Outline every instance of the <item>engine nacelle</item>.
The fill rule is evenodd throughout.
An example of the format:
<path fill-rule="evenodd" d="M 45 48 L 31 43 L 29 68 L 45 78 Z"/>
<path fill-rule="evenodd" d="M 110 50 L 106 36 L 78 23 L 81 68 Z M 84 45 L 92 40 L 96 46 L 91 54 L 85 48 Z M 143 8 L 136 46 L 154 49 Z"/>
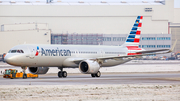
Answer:
<path fill-rule="evenodd" d="M 94 74 L 98 72 L 100 68 L 100 66 L 97 61 L 87 60 L 83 60 L 85 61 L 81 61 L 79 65 L 79 69 L 82 73 L 87 74 Z"/>
<path fill-rule="evenodd" d="M 29 71 L 34 74 L 46 74 L 48 72 L 49 68 L 50 67 L 29 67 Z"/>

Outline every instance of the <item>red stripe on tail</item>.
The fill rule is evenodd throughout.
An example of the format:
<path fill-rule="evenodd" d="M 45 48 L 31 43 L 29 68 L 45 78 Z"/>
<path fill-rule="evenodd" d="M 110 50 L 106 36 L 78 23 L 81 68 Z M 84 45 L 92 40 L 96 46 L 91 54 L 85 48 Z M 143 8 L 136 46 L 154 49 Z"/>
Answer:
<path fill-rule="evenodd" d="M 141 33 L 141 31 L 137 31 L 136 34 L 136 35 L 140 35 Z"/>
<path fill-rule="evenodd" d="M 143 19 L 143 16 L 141 16 L 140 19 Z"/>
<path fill-rule="evenodd" d="M 141 27 L 142 25 L 142 23 L 140 23 L 139 22 L 138 27 Z"/>
<path fill-rule="evenodd" d="M 135 38 L 134 41 L 135 42 L 139 42 L 139 38 Z"/>

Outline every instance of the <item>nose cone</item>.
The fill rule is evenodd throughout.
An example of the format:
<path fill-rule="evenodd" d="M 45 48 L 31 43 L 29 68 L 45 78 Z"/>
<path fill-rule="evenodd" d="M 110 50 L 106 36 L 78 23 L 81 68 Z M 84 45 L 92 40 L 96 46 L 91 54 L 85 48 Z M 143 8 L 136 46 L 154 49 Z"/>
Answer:
<path fill-rule="evenodd" d="M 7 55 L 4 57 L 4 61 L 8 63 L 9 65 L 12 61 L 13 63 L 13 59 L 12 56 Z"/>
<path fill-rule="evenodd" d="M 12 55 L 7 55 L 4 57 L 4 61 L 9 64 L 14 65 L 17 59 L 17 57 Z"/>

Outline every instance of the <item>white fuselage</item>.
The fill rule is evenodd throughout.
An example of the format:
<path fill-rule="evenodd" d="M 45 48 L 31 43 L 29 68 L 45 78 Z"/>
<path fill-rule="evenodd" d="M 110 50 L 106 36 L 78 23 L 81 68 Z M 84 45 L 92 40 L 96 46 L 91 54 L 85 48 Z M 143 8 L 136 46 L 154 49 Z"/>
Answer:
<path fill-rule="evenodd" d="M 74 67 L 78 67 L 78 63 L 77 63 L 73 61 L 91 59 L 95 59 L 99 57 L 126 56 L 127 54 L 132 52 L 133 51 L 129 51 L 128 48 L 120 46 L 111 46 L 91 45 L 46 45 L 29 45 L 23 44 L 25 45 L 19 45 L 14 47 L 9 51 L 16 50 L 22 50 L 25 52 L 23 53 L 19 53 L 15 52 L 13 53 L 11 52 L 7 53 L 5 58 L 6 62 L 10 64 L 15 66 L 28 67 L 70 67 L 70 68 Z M 119 65 L 120 64 L 124 63 L 130 60 L 131 59 L 124 58 L 122 59 L 110 59 L 103 62 L 102 67 Z"/>

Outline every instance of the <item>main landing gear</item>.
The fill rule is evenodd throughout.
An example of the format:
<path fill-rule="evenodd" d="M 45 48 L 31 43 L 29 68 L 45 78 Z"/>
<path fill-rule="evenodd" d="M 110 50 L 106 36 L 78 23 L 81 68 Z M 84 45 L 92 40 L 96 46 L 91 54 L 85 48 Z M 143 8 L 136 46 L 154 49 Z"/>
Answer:
<path fill-rule="evenodd" d="M 100 77 L 101 76 L 101 72 L 99 71 L 95 74 L 91 74 L 92 77 Z"/>
<path fill-rule="evenodd" d="M 61 67 L 59 67 L 57 68 L 61 70 L 58 72 L 58 77 L 61 78 L 66 78 L 67 76 L 67 72 L 62 70 L 64 69 Z M 97 73 L 93 74 L 90 75 L 93 77 L 100 77 L 101 76 L 101 72 L 99 70 Z"/>
<path fill-rule="evenodd" d="M 63 77 L 64 78 L 68 77 L 67 76 L 67 72 L 65 71 L 63 71 L 63 68 L 59 67 L 57 68 L 61 70 L 61 71 L 58 72 L 58 77 L 61 78 Z"/>

